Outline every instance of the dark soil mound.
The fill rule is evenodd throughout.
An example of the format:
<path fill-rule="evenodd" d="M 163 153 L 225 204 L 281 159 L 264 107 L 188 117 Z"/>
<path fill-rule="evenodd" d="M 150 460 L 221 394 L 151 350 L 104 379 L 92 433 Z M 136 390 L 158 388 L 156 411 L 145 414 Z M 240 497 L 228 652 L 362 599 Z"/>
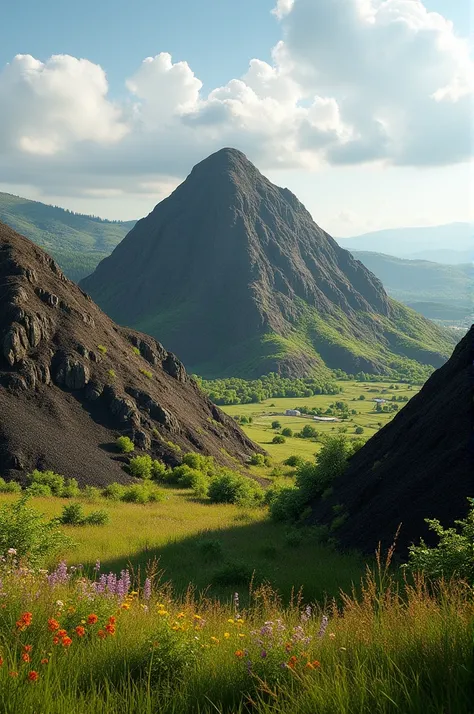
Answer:
<path fill-rule="evenodd" d="M 421 537 L 431 540 L 424 518 L 437 518 L 445 525 L 451 525 L 454 520 L 465 516 L 468 509 L 468 497 L 474 497 L 473 384 L 474 328 L 471 328 L 446 364 L 434 373 L 421 390 L 392 421 L 374 436 L 351 460 L 345 474 L 334 485 L 334 494 L 328 499 L 313 505 L 313 521 L 329 522 L 333 516 L 332 509 L 336 503 L 343 505 L 347 518 L 342 527 L 337 530 L 337 536 L 344 545 L 373 553 L 380 540 L 385 548 L 390 546 L 400 523 L 401 527 L 398 543 L 401 550 Z"/>
<path fill-rule="evenodd" d="M 388 367 L 404 367 L 409 359 L 440 367 L 452 349 L 446 334 L 416 313 L 388 298 L 379 280 L 314 223 L 308 211 L 289 190 L 276 187 L 257 170 L 240 151 L 224 148 L 197 165 L 182 185 L 135 226 L 131 232 L 81 285 L 113 319 L 159 337 L 181 356 L 188 368 L 204 376 L 254 376 L 276 371 L 293 377 L 326 372 L 326 365 L 352 373 L 384 371 Z"/>
<path fill-rule="evenodd" d="M 136 446 L 171 464 L 179 462 L 179 451 L 196 451 L 212 455 L 220 462 L 228 465 L 243 464 L 257 448 L 234 422 L 211 403 L 188 376 L 180 361 L 151 337 L 116 326 L 78 287 L 64 276 L 54 261 L 38 247 L 6 226 L 0 223 L 0 474 L 12 479 L 33 468 L 51 468 L 68 477 L 76 477 L 81 484 L 101 485 L 116 480 L 127 480 L 114 445 L 117 435 L 128 434 L 134 439 Z"/>

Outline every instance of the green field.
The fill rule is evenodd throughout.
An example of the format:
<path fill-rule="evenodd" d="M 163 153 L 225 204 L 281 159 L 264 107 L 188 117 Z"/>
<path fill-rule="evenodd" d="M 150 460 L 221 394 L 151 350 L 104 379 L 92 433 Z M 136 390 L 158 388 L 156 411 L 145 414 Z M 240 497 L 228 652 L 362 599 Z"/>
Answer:
<path fill-rule="evenodd" d="M 272 439 L 278 431 L 272 430 L 271 425 L 274 420 L 280 421 L 282 428 L 289 427 L 296 433 L 306 424 L 312 424 L 321 435 L 333 434 L 346 427 L 348 437 L 368 439 L 393 418 L 394 413 L 376 412 L 374 398 L 382 398 L 390 402 L 392 396 L 412 397 L 419 391 L 419 387 L 404 384 L 356 382 L 341 381 L 337 383 L 345 390 L 340 395 L 318 395 L 302 398 L 272 398 L 258 404 L 235 405 L 222 407 L 225 412 L 233 417 L 237 415 L 241 416 L 252 417 L 252 424 L 241 426 L 251 439 L 263 447 L 270 455 L 276 464 L 294 454 L 311 459 L 321 446 L 319 442 L 287 436 L 285 444 L 273 444 Z M 298 409 L 303 406 L 326 409 L 337 400 L 347 403 L 349 410 L 356 409 L 357 415 L 351 415 L 349 420 L 336 423 L 323 423 L 314 421 L 311 416 L 293 417 L 284 415 L 287 409 Z M 357 427 L 361 427 L 365 430 L 359 437 L 354 433 Z M 364 395 L 366 400 L 359 400 L 359 395 Z M 403 407 L 405 403 L 399 403 L 399 409 Z M 396 385 L 399 389 L 388 389 Z"/>

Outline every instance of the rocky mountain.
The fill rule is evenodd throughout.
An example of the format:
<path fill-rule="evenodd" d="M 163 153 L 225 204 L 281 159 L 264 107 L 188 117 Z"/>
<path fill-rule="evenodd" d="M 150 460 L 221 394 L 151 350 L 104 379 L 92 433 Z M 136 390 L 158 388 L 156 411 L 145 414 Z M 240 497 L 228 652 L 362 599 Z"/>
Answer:
<path fill-rule="evenodd" d="M 69 211 L 58 207 L 0 192 L 0 220 L 44 249 L 55 259 L 67 277 L 77 282 L 92 272 L 100 261 L 111 253 L 114 248 L 134 225 L 134 221 L 126 222 L 110 221 Z"/>
<path fill-rule="evenodd" d="M 398 527 L 402 523 L 398 541 L 401 551 L 421 537 L 431 540 L 424 518 L 438 518 L 443 525 L 452 525 L 454 520 L 465 516 L 468 509 L 468 497 L 474 497 L 474 461 L 473 398 L 474 326 L 457 346 L 448 362 L 434 373 L 415 397 L 350 460 L 348 468 L 342 477 L 333 484 L 333 494 L 327 499 L 313 504 L 312 520 L 329 524 L 334 516 L 333 506 L 337 503 L 347 517 L 336 533 L 339 540 L 348 547 L 374 553 L 379 540 L 386 549 L 391 545 Z"/>
<path fill-rule="evenodd" d="M 232 419 L 224 414 L 203 395 L 177 358 L 153 338 L 115 325 L 80 288 L 66 278 L 52 258 L 28 240 L 0 223 L 0 475 L 15 479 L 31 468 L 52 469 L 85 484 L 99 485 L 127 479 L 114 445 L 117 435 L 128 434 L 138 447 L 170 464 L 179 462 L 179 452 L 196 451 L 212 455 L 222 464 L 244 463 L 258 448 L 243 433 Z"/>
<path fill-rule="evenodd" d="M 208 377 L 227 376 L 251 377 L 274 371 L 293 376 L 327 372 L 327 366 L 352 373 L 384 371 L 387 367 L 402 368 L 412 359 L 439 367 L 450 352 L 449 339 L 440 329 L 388 297 L 379 280 L 315 224 L 307 210 L 290 191 L 271 184 L 242 153 L 234 149 L 222 149 L 195 166 L 188 178 L 166 199 L 159 203 L 149 216 L 143 219 L 81 285 L 114 320 L 156 336 L 160 335 L 192 371 Z"/>

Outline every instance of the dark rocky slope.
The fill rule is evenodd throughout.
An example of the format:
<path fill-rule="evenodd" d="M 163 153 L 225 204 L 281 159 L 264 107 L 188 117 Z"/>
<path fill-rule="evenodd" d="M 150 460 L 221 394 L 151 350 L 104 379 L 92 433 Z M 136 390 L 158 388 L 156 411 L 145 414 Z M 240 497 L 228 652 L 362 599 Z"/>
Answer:
<path fill-rule="evenodd" d="M 235 459 L 242 464 L 257 448 L 243 433 L 234 422 L 211 403 L 188 376 L 180 361 L 151 337 L 116 326 L 82 290 L 64 276 L 54 261 L 38 247 L 6 226 L 0 223 L 0 474 L 9 478 L 21 477 L 22 472 L 34 468 L 51 468 L 68 477 L 76 477 L 80 483 L 99 485 L 127 478 L 113 446 L 114 439 L 122 433 L 130 435 L 138 446 L 169 463 L 176 463 L 180 451 L 197 451 L 212 455 L 220 462 L 235 466 Z"/>
<path fill-rule="evenodd" d="M 353 373 L 361 371 L 378 372 L 413 359 L 439 367 L 449 353 L 449 340 L 443 332 L 411 310 L 389 299 L 379 280 L 312 221 L 311 215 L 290 191 L 273 186 L 239 150 L 223 149 L 195 166 L 188 178 L 137 225 L 81 285 L 114 320 L 161 337 L 184 361 L 189 368 L 205 376 L 254 376 L 276 370 L 286 375 L 300 376 L 326 370 L 326 365 Z"/>
<path fill-rule="evenodd" d="M 313 504 L 312 520 L 329 524 L 334 515 L 332 508 L 337 503 L 343 505 L 347 520 L 337 531 L 337 537 L 345 546 L 373 553 L 380 539 L 384 547 L 390 547 L 400 522 L 401 526 L 398 544 L 402 552 L 412 542 L 424 537 L 431 540 L 424 518 L 438 518 L 445 526 L 466 515 L 468 508 L 467 498 L 474 496 L 473 387 L 474 330 L 472 326 L 446 364 L 435 372 L 420 391 L 386 427 L 381 430 L 350 460 L 348 469 L 340 479 L 333 484 L 333 494 L 329 499 Z"/>

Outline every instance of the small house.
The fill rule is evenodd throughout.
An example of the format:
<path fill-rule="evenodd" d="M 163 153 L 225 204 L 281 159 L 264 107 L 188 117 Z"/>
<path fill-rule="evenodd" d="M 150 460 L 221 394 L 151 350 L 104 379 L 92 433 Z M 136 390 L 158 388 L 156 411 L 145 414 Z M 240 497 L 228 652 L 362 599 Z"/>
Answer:
<path fill-rule="evenodd" d="M 286 416 L 301 416 L 301 412 L 297 410 L 293 409 L 287 409 L 285 413 Z"/>

